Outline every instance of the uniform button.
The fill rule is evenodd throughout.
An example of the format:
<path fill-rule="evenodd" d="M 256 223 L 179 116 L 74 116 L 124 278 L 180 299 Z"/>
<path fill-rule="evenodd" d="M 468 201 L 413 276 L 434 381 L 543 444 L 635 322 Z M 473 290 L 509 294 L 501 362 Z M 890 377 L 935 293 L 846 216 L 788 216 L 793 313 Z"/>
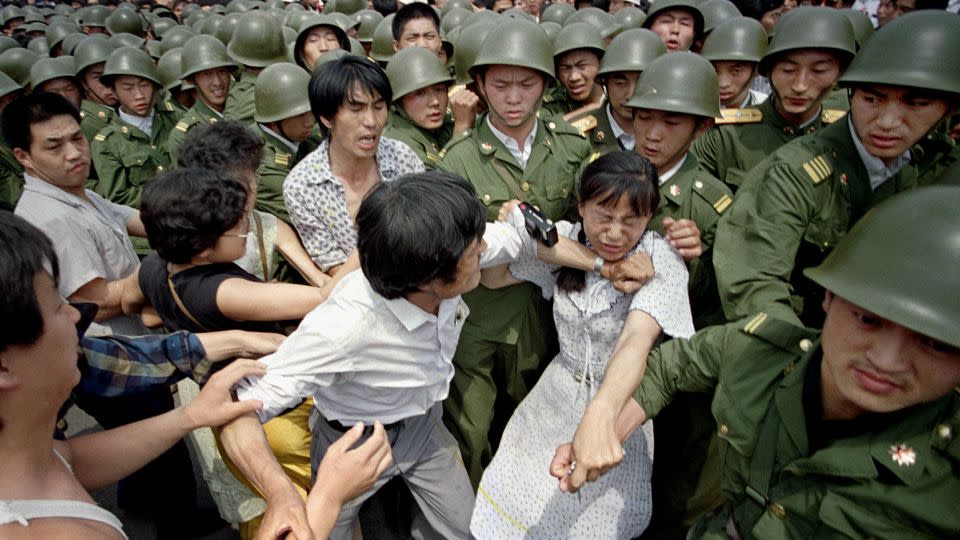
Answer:
<path fill-rule="evenodd" d="M 561 192 L 560 190 L 561 196 L 565 197 L 568 193 L 568 192 L 567 188 L 561 188 Z"/>
<path fill-rule="evenodd" d="M 528 182 L 523 182 L 520 187 L 521 187 L 522 191 L 527 192 L 530 190 L 530 186 Z"/>
<path fill-rule="evenodd" d="M 483 196 L 483 200 L 485 203 L 489 203 L 491 200 L 491 196 L 488 194 L 484 194 Z"/>
<path fill-rule="evenodd" d="M 775 516 L 779 519 L 785 519 L 786 515 L 786 511 L 784 507 L 778 503 L 774 503 L 770 505 L 770 510 L 773 514 Z"/>
<path fill-rule="evenodd" d="M 154 150 L 156 150 L 156 145 L 151 145 L 151 149 Z"/>
<path fill-rule="evenodd" d="M 703 185 L 702 181 L 697 181 L 695 182 L 695 186 L 697 189 L 701 189 L 703 186 Z"/>
<path fill-rule="evenodd" d="M 548 128 L 552 130 L 553 130 L 556 128 L 556 124 L 553 122 L 549 122 L 548 124 Z"/>
<path fill-rule="evenodd" d="M 164 169 L 162 166 L 158 166 L 157 168 L 157 172 L 160 173 L 161 173 L 165 170 Z"/>
<path fill-rule="evenodd" d="M 937 426 L 937 433 L 940 438 L 944 439 L 948 439 L 951 437 L 952 433 L 950 426 L 944 424 Z"/>
<path fill-rule="evenodd" d="M 729 431 L 727 424 L 721 424 L 719 431 L 720 435 L 727 435 Z"/>
<path fill-rule="evenodd" d="M 802 339 L 799 344 L 800 347 L 802 351 L 807 352 L 812 348 L 813 344 L 811 340 L 807 339 Z"/>

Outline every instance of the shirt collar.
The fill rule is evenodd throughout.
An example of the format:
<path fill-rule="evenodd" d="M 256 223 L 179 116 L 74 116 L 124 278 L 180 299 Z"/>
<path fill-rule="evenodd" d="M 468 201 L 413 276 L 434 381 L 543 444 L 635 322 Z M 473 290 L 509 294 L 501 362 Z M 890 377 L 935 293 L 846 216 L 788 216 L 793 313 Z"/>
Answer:
<path fill-rule="evenodd" d="M 888 166 L 879 158 L 869 153 L 862 143 L 852 124 L 852 119 L 848 117 L 847 121 L 852 139 L 868 174 L 872 189 L 876 189 L 887 180 L 897 174 L 910 160 L 910 154 L 909 149 L 899 156 Z"/>
<path fill-rule="evenodd" d="M 608 103 L 605 108 L 605 109 L 613 134 L 618 140 L 624 149 L 629 150 L 633 150 L 635 146 L 635 138 L 634 133 L 623 130 L 613 116 L 610 104 Z"/>
<path fill-rule="evenodd" d="M 402 144 L 397 141 L 381 136 L 379 142 L 375 157 L 380 175 L 382 181 L 389 181 L 398 175 L 397 170 L 397 163 L 396 159 L 386 147 L 391 145 Z M 310 154 L 318 156 L 313 163 L 320 166 L 319 177 L 320 182 L 328 182 L 341 183 L 333 174 L 329 151 L 330 140 L 328 135 L 322 141 L 316 150 Z"/>
<path fill-rule="evenodd" d="M 525 167 L 532 151 L 533 144 L 538 128 L 538 120 L 536 120 L 530 134 L 526 137 L 522 150 L 514 138 L 497 129 L 492 123 L 488 114 L 486 120 L 487 124 L 494 135 L 507 149 L 517 160 L 521 167 Z"/>
<path fill-rule="evenodd" d="M 154 116 L 154 113 L 152 109 L 147 117 L 140 117 L 126 114 L 123 110 L 118 108 L 118 113 L 121 119 L 125 122 L 140 130 L 149 136 L 152 136 L 152 124 Z"/>
<path fill-rule="evenodd" d="M 676 164 L 668 170 L 659 176 L 660 186 L 664 185 L 668 181 L 681 169 L 687 159 L 687 154 L 685 154 L 681 160 Z"/>
<path fill-rule="evenodd" d="M 66 191 L 44 180 L 24 172 L 25 189 L 47 196 L 74 207 L 82 207 L 86 201 L 81 198 Z"/>
<path fill-rule="evenodd" d="M 291 141 L 284 137 L 267 127 L 262 123 L 258 123 L 261 130 L 275 138 L 286 146 L 294 153 L 298 152 L 299 148 L 299 144 Z"/>

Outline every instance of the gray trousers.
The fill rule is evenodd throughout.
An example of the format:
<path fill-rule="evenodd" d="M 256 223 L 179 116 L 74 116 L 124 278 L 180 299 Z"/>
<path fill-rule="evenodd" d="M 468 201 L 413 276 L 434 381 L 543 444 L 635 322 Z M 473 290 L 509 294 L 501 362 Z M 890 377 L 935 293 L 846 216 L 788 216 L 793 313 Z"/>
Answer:
<path fill-rule="evenodd" d="M 406 419 L 401 425 L 386 432 L 392 447 L 393 462 L 377 480 L 370 490 L 344 504 L 330 538 L 334 540 L 352 540 L 353 527 L 361 505 L 394 476 L 401 474 L 429 524 L 443 539 L 469 539 L 469 526 L 475 499 L 475 495 L 463 464 L 458 445 L 441 421 L 442 409 L 438 402 L 426 414 Z M 323 418 L 318 418 L 313 427 L 311 449 L 311 468 L 314 482 L 319 464 L 331 444 L 341 437 L 342 433 L 331 427 Z M 357 444 L 361 444 L 367 439 L 365 434 Z"/>

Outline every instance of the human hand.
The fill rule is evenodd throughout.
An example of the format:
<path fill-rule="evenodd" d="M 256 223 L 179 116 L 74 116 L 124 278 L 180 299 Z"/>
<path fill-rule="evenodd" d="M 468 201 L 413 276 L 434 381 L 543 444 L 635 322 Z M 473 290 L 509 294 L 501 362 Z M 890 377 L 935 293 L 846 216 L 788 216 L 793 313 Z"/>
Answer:
<path fill-rule="evenodd" d="M 210 377 L 195 400 L 180 408 L 181 412 L 186 418 L 187 426 L 191 430 L 203 427 L 213 427 L 222 425 L 242 415 L 259 410 L 262 406 L 262 402 L 255 400 L 235 401 L 231 391 L 239 380 L 248 376 L 263 376 L 266 372 L 266 366 L 258 361 L 238 359 Z"/>
<path fill-rule="evenodd" d="M 567 442 L 560 445 L 557 449 L 550 465 L 550 475 L 558 479 L 560 491 L 571 492 L 570 483 L 570 472 L 574 462 L 572 443 Z"/>
<path fill-rule="evenodd" d="M 465 88 L 461 88 L 449 97 L 449 105 L 453 113 L 454 121 L 454 135 L 458 134 L 470 128 L 474 125 L 480 100 L 478 96 L 473 92 Z"/>
<path fill-rule="evenodd" d="M 676 248 L 683 259 L 688 262 L 699 257 L 702 253 L 701 233 L 697 225 L 694 221 L 687 219 L 673 220 L 675 219 L 667 217 L 662 222 L 665 234 L 664 237 L 674 248 Z"/>
<path fill-rule="evenodd" d="M 624 454 L 622 445 L 616 431 L 616 423 L 618 411 L 601 401 L 594 400 L 588 407 L 578 426 L 571 447 L 572 452 L 566 485 L 561 479 L 560 488 L 568 492 L 577 492 L 585 481 L 596 481 L 600 476 L 619 464 L 623 460 Z"/>
<path fill-rule="evenodd" d="M 268 501 L 267 509 L 255 536 L 255 540 L 275 540 L 279 539 L 288 540 L 312 540 L 314 536 L 308 521 L 304 501 L 296 491 L 292 489 L 292 492 L 279 497 L 271 497 Z"/>
<path fill-rule="evenodd" d="M 650 256 L 644 252 L 638 252 L 623 260 L 615 262 L 605 262 L 601 270 L 601 275 L 612 283 L 614 288 L 626 294 L 633 294 L 655 276 L 655 270 Z"/>
<path fill-rule="evenodd" d="M 511 222 L 510 218 L 516 208 L 517 208 L 521 201 L 514 199 L 503 203 L 498 213 L 497 220 L 501 222 Z"/>
<path fill-rule="evenodd" d="M 363 423 L 357 423 L 328 448 L 319 466 L 315 482 L 308 499 L 308 505 L 313 504 L 314 499 L 331 504 L 341 505 L 370 489 L 392 462 L 391 448 L 384 427 L 380 422 L 375 422 L 372 435 L 361 445 L 353 449 L 350 448 L 359 440 L 363 433 Z"/>

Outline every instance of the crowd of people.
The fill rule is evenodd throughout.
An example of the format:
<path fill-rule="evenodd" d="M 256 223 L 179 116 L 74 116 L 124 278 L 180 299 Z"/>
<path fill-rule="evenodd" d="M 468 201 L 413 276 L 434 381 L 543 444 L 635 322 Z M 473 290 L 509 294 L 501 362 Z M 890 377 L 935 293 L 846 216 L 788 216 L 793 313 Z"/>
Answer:
<path fill-rule="evenodd" d="M 0 538 L 127 538 L 119 518 L 96 504 L 89 492 L 118 482 L 118 508 L 149 520 L 158 538 L 201 537 L 229 524 L 244 538 L 945 538 L 960 535 L 960 337 L 960 286 L 950 270 L 960 264 L 960 62 L 960 16 L 947 0 L 797 2 L 793 0 L 483 0 L 199 0 L 90 1 L 86 4 L 3 3 L 0 21 L 0 380 Z M 74 406 L 92 416 L 104 430 L 68 438 L 65 417 Z M 198 485 L 186 439 L 190 439 L 217 511 L 198 506 Z"/>

